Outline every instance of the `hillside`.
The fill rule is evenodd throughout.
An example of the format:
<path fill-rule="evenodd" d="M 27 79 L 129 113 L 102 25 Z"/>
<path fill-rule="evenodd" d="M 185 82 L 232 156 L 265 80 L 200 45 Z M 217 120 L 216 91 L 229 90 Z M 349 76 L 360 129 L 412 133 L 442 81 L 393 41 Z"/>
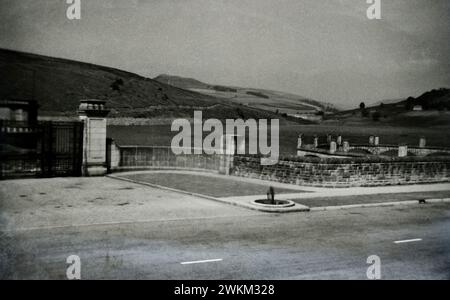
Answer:
<path fill-rule="evenodd" d="M 75 116 L 80 99 L 102 99 L 107 101 L 107 107 L 111 109 L 110 117 L 138 117 L 142 118 L 159 117 L 192 117 L 193 110 L 204 110 L 204 117 L 231 118 L 270 118 L 276 116 L 272 113 L 258 109 L 238 105 L 222 99 L 179 88 L 128 72 L 112 68 L 74 61 L 0 49 L 0 98 L 21 99 L 36 99 L 40 107 L 39 115 Z"/>
<path fill-rule="evenodd" d="M 195 79 L 191 78 L 187 78 L 175 76 L 165 75 L 167 74 L 162 74 L 153 79 L 155 80 L 162 83 L 184 89 L 196 88 L 200 89 L 209 87 L 208 85 Z"/>
<path fill-rule="evenodd" d="M 232 86 L 213 85 L 199 81 L 195 79 L 168 75 L 160 75 L 153 79 L 160 82 L 172 85 L 179 88 L 188 89 L 192 91 L 219 98 L 225 99 L 233 103 L 244 105 L 248 107 L 256 108 L 274 112 L 278 111 L 281 114 L 296 114 L 304 112 L 324 111 L 333 112 L 337 110 L 330 104 L 324 103 L 296 95 L 272 90 L 248 88 Z"/>
<path fill-rule="evenodd" d="M 405 104 L 406 107 L 410 109 L 412 107 L 416 105 L 421 105 L 424 110 L 450 110 L 450 89 L 444 88 L 436 89 L 427 92 L 416 98 L 411 97 L 401 102 Z"/>
<path fill-rule="evenodd" d="M 338 112 L 328 117 L 326 122 L 330 123 L 337 121 L 342 124 L 352 124 L 360 126 L 371 123 L 375 123 L 393 126 L 428 127 L 445 126 L 450 126 L 450 89 L 442 88 L 429 91 L 416 98 L 410 96 L 407 100 L 391 101 L 383 101 L 364 109 L 357 108 L 350 110 Z M 414 110 L 414 107 L 421 107 L 423 110 Z"/>

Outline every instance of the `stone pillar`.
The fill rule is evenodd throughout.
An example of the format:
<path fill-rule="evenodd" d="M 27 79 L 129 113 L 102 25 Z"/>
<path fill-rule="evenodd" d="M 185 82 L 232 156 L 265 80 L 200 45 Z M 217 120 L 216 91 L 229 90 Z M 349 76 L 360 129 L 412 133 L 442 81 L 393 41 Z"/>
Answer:
<path fill-rule="evenodd" d="M 374 139 L 374 145 L 377 146 L 379 145 L 379 140 L 380 142 L 379 136 L 375 136 Z"/>
<path fill-rule="evenodd" d="M 419 143 L 419 147 L 421 148 L 425 148 L 426 146 L 426 139 L 425 137 L 421 137 Z"/>
<path fill-rule="evenodd" d="M 319 144 L 319 140 L 318 136 L 314 136 L 314 148 L 318 148 Z"/>
<path fill-rule="evenodd" d="M 370 146 L 374 145 L 375 140 L 374 142 L 375 137 L 371 135 L 369 138 L 369 145 L 372 145 Z"/>
<path fill-rule="evenodd" d="M 330 151 L 328 151 L 332 154 L 334 154 L 337 150 L 337 145 L 335 141 L 332 141 L 330 144 Z"/>
<path fill-rule="evenodd" d="M 343 136 L 339 135 L 337 137 L 337 145 L 340 146 L 342 145 L 342 137 Z"/>
<path fill-rule="evenodd" d="M 300 134 L 298 137 L 297 149 L 301 149 L 303 145 L 303 134 Z"/>
<path fill-rule="evenodd" d="M 107 170 L 106 149 L 106 117 L 110 111 L 105 109 L 105 101 L 97 100 L 81 100 L 79 107 L 79 119 L 84 122 L 83 147 L 83 159 L 82 170 L 83 176 L 100 176 L 106 174 Z"/>
<path fill-rule="evenodd" d="M 343 144 L 343 151 L 347 153 L 347 151 L 348 153 L 350 149 L 350 145 L 348 141 L 344 141 Z"/>
<path fill-rule="evenodd" d="M 398 157 L 407 157 L 408 153 L 408 146 L 406 145 L 400 145 L 398 151 Z"/>

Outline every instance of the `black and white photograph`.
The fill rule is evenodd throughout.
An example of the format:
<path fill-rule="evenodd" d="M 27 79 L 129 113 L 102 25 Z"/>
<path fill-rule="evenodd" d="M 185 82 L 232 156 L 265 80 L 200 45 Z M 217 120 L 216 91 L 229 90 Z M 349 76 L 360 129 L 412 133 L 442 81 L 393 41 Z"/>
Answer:
<path fill-rule="evenodd" d="M 158 280 L 172 283 L 158 287 L 167 295 L 205 298 L 221 295 L 275 296 L 283 292 L 280 282 L 315 280 L 450 280 L 450 0 L 0 0 L 0 280 Z"/>

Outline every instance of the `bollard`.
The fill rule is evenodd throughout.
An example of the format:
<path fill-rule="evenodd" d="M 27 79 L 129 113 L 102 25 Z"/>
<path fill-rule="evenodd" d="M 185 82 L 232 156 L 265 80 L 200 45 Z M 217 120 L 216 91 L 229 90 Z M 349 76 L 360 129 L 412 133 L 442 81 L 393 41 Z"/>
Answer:
<path fill-rule="evenodd" d="M 378 136 L 375 136 L 374 139 L 374 145 L 377 146 L 379 145 L 379 142 L 380 140 Z"/>
<path fill-rule="evenodd" d="M 302 148 L 303 144 L 302 137 L 303 139 L 303 134 L 300 134 L 298 137 L 297 149 L 298 149 Z"/>
<path fill-rule="evenodd" d="M 421 148 L 425 148 L 426 146 L 426 139 L 425 137 L 421 137 L 419 143 L 419 147 Z"/>
<path fill-rule="evenodd" d="M 400 145 L 398 149 L 398 157 L 407 157 L 408 153 L 408 149 L 407 145 Z"/>
<path fill-rule="evenodd" d="M 268 191 L 267 194 L 267 198 L 269 202 L 271 205 L 275 205 L 275 192 L 273 187 L 271 186 L 270 186 Z"/>
<path fill-rule="evenodd" d="M 343 146 L 343 151 L 347 153 L 347 151 L 348 153 L 350 149 L 350 145 L 348 141 L 344 141 Z"/>
<path fill-rule="evenodd" d="M 337 149 L 337 145 L 335 141 L 332 141 L 330 144 L 330 151 L 328 151 L 332 154 L 333 154 L 335 153 Z"/>
<path fill-rule="evenodd" d="M 316 135 L 314 138 L 314 148 L 318 148 L 319 144 L 319 139 Z"/>

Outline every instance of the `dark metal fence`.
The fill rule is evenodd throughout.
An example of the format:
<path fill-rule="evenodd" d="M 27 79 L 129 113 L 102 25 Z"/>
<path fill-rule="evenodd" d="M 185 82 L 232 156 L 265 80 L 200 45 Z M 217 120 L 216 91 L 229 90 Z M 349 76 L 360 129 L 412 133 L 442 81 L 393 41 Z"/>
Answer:
<path fill-rule="evenodd" d="M 35 177 L 74 176 L 81 176 L 83 137 L 83 122 L 40 122 L 35 125 L 29 125 L 25 122 L 5 121 L 0 121 L 0 179 L 12 178 Z"/>

